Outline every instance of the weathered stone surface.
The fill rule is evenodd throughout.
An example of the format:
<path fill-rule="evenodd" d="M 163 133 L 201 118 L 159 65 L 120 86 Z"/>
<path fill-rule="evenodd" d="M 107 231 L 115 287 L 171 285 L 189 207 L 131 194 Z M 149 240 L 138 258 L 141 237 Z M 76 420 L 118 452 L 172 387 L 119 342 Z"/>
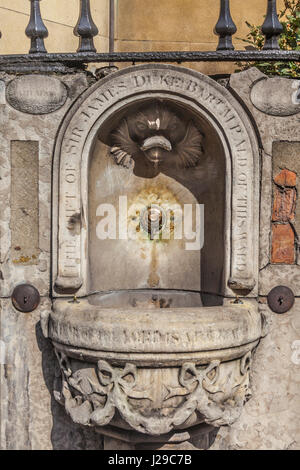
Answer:
<path fill-rule="evenodd" d="M 205 368 L 197 368 L 195 363 L 190 362 L 184 363 L 178 368 L 138 368 L 129 362 L 123 367 L 112 367 L 107 361 L 99 360 L 96 367 L 92 364 L 74 360 L 63 353 L 56 351 L 62 372 L 62 380 L 55 383 L 55 398 L 65 406 L 66 411 L 75 423 L 87 426 L 98 426 L 105 430 L 104 426 L 111 424 L 122 429 L 127 425 L 135 431 L 152 436 L 162 436 L 176 429 L 183 429 L 204 422 L 215 427 L 232 424 L 240 415 L 244 404 L 250 396 L 249 383 L 249 374 L 252 354 L 249 352 L 239 360 L 222 363 L 218 360 L 210 362 Z M 117 411 L 121 415 L 122 421 L 118 418 Z M 125 380 L 129 375 L 132 381 Z M 76 390 L 75 395 L 71 390 Z"/>
<path fill-rule="evenodd" d="M 88 214 L 86 196 L 81 197 L 81 189 L 84 195 L 88 193 L 88 186 L 84 190 L 79 181 L 87 182 L 88 154 L 103 118 L 112 120 L 113 114 L 108 116 L 107 112 L 120 110 L 122 100 L 126 100 L 127 106 L 133 104 L 142 92 L 145 98 L 169 99 L 171 94 L 178 105 L 183 106 L 188 101 L 190 107 L 204 119 L 210 122 L 213 115 L 213 129 L 219 133 L 220 126 L 224 129 L 219 136 L 225 146 L 226 164 L 234 172 L 231 177 L 227 171 L 228 187 L 232 187 L 232 212 L 226 219 L 231 226 L 226 227 L 225 232 L 231 240 L 231 250 L 225 250 L 224 270 L 225 276 L 224 289 L 228 295 L 233 295 L 230 287 L 249 291 L 252 295 L 256 295 L 257 277 L 257 250 L 258 220 L 258 180 L 257 176 L 259 155 L 256 139 L 247 117 L 236 101 L 227 90 L 205 76 L 179 67 L 159 65 L 146 65 L 122 70 L 104 79 L 81 97 L 81 102 L 73 109 L 68 118 L 68 126 L 59 134 L 54 166 L 55 181 L 54 218 L 54 230 L 59 229 L 54 235 L 54 241 L 58 236 L 59 243 L 53 246 L 55 257 L 54 288 L 59 295 L 65 279 L 65 291 L 70 293 L 70 281 L 81 288 L 76 292 L 79 296 L 88 294 L 87 276 L 85 271 L 88 265 L 86 255 L 80 248 L 87 244 L 88 228 L 87 221 L 78 216 Z M 68 225 L 70 217 L 76 218 L 76 231 Z M 214 256 L 210 256 L 206 264 L 213 263 Z M 59 286 L 55 285 L 56 277 L 59 281 Z M 225 143 L 225 135 L 230 148 Z M 229 212 L 229 204 L 224 208 Z"/>
<path fill-rule="evenodd" d="M 1 382 L 2 448 L 19 449 L 102 449 L 102 438 L 91 429 L 76 425 L 51 396 L 54 377 L 59 384 L 60 372 L 54 368 L 55 360 L 52 348 L 41 332 L 48 333 L 48 318 L 51 308 L 49 296 L 50 241 L 51 161 L 55 136 L 71 100 L 69 96 L 64 107 L 50 115 L 32 117 L 2 104 L 0 110 L 5 127 L 5 134 L 0 140 L 1 190 L 1 239 L 0 254 L 2 275 L 1 296 L 9 296 L 13 286 L 24 279 L 32 281 L 43 295 L 39 309 L 27 316 L 14 310 L 9 299 L 1 299 L 1 340 L 5 345 L 5 356 L 2 349 Z M 237 422 L 219 430 L 212 444 L 207 436 L 198 438 L 198 448 L 229 449 L 300 449 L 300 440 L 298 418 L 300 406 L 299 392 L 300 336 L 300 306 L 297 298 L 292 310 L 281 316 L 271 313 L 267 307 L 265 298 L 260 297 L 259 302 L 270 326 L 270 334 L 261 340 L 251 365 L 252 375 L 251 381 L 252 399 L 245 405 Z M 250 87 L 262 75 L 254 69 L 231 78 L 231 84 L 252 114 L 262 138 L 261 202 L 260 211 L 260 261 L 259 288 L 263 297 L 277 284 L 288 285 L 296 295 L 300 295 L 300 265 L 270 265 L 270 233 L 272 221 L 272 187 L 277 174 L 285 169 L 276 183 L 284 189 L 294 189 L 294 173 L 299 175 L 298 164 L 299 142 L 280 142 L 273 144 L 274 140 L 300 140 L 298 116 L 284 117 L 265 115 L 254 107 L 250 99 Z M 10 147 L 8 140 L 39 141 L 39 254 L 38 266 L 16 266 L 11 260 L 11 172 Z M 91 377 L 93 386 L 112 388 L 121 385 L 135 394 L 154 388 L 146 367 L 126 368 L 128 357 L 134 350 L 117 359 L 123 363 L 116 363 L 116 357 L 106 357 L 97 365 L 103 352 L 69 347 L 71 369 L 63 360 L 62 367 L 65 378 L 89 395 L 88 403 L 75 403 L 64 387 L 67 410 L 74 420 L 89 420 L 91 403 L 101 411 L 103 403 L 94 402 L 90 395 Z M 228 405 L 224 396 L 237 398 L 232 391 L 235 385 L 240 386 L 241 382 L 235 380 L 242 357 L 238 346 L 230 349 L 231 356 L 207 372 L 208 380 L 203 375 L 210 360 L 194 361 L 195 367 L 183 368 L 187 373 L 183 378 L 187 385 L 195 387 L 202 403 L 208 397 L 199 384 L 210 387 L 209 402 L 220 396 L 220 403 Z M 178 392 L 185 392 L 178 382 L 178 373 L 183 364 L 176 363 L 176 347 L 169 342 L 173 362 L 168 373 L 159 367 L 153 372 L 154 384 L 160 383 L 163 401 L 170 392 L 161 386 L 164 381 Z M 78 320 L 74 328 L 67 330 L 62 319 L 57 324 L 61 335 L 65 334 L 73 344 L 78 336 L 85 346 L 90 347 L 89 339 L 76 316 L 71 316 L 85 301 L 73 299 L 67 319 L 70 325 Z M 200 337 L 205 338 L 205 348 L 213 332 L 219 332 L 220 343 L 224 341 L 226 331 L 231 330 L 232 339 L 238 332 L 233 323 L 226 328 L 226 310 L 220 310 L 217 328 L 211 328 L 210 334 L 205 330 L 201 313 L 198 319 L 202 326 Z M 283 198 L 277 200 L 275 217 L 292 222 L 291 192 L 286 192 Z M 75 77 L 65 77 L 64 81 L 72 91 L 72 100 L 85 89 L 86 82 L 82 75 Z M 141 338 L 149 339 L 145 311 L 146 306 L 141 298 L 141 304 L 136 305 L 138 311 L 143 313 L 143 335 L 134 335 L 133 350 L 141 347 Z M 182 436 L 182 445 L 175 441 L 166 443 L 164 449 L 197 448 L 196 440 L 189 436 Z M 82 121 L 74 121 L 68 137 L 79 139 L 77 123 L 89 126 L 84 120 L 90 118 L 81 114 Z M 118 393 L 99 395 L 108 398 L 110 410 L 124 404 L 118 401 Z M 109 317 L 114 298 L 109 294 L 100 299 Z M 78 232 L 78 211 L 68 226 L 73 234 Z M 222 417 L 219 406 L 213 403 L 214 417 L 228 422 L 228 415 Z M 158 395 L 149 406 L 149 400 L 137 411 L 138 417 L 149 407 L 157 405 Z M 162 318 L 157 310 L 149 310 L 149 317 L 153 312 L 157 328 L 161 325 Z M 199 331 L 197 322 L 189 321 L 189 336 Z M 168 336 L 175 345 L 182 340 L 184 331 L 181 327 L 179 336 Z M 80 108 L 90 116 L 94 112 L 93 103 L 87 102 L 91 107 Z M 215 351 L 206 351 L 212 361 L 219 360 L 222 349 L 216 352 L 216 357 L 210 357 Z M 248 384 L 239 394 L 243 402 L 249 388 Z M 96 313 L 102 310 L 96 299 L 92 308 Z M 181 396 L 168 397 L 177 407 Z M 141 397 L 128 398 L 135 408 Z M 224 306 L 233 307 L 231 298 L 224 298 Z M 111 327 L 106 329 L 106 345 L 110 341 Z M 65 347 L 56 343 L 58 352 L 67 354 Z M 71 181 L 74 174 L 70 165 L 66 177 Z M 127 299 L 123 293 L 118 298 L 118 307 Z M 136 318 L 131 318 L 132 331 L 137 328 Z M 103 416 L 99 412 L 95 421 L 103 424 Z M 180 305 L 181 318 L 182 322 L 186 305 Z M 168 88 L 177 93 L 181 93 L 173 83 Z M 139 387 L 129 387 L 134 376 Z M 193 412 L 186 425 L 195 424 Z M 167 332 L 172 324 L 166 312 Z M 12 79 L 2 74 L 1 78 L 6 84 Z M 164 419 L 168 426 L 169 409 L 165 411 Z M 257 200 L 253 206 L 258 218 L 259 210 Z M 117 450 L 119 444 L 116 440 L 109 445 Z M 258 236 L 254 236 L 253 242 L 258 249 Z M 253 318 L 249 318 L 250 331 L 254 325 Z M 251 165 L 259 160 L 258 150 Z M 248 302 L 257 307 L 256 297 Z M 242 317 L 237 314 L 239 326 L 243 324 Z M 58 178 L 59 172 L 54 164 L 54 175 Z M 61 399 L 61 389 L 57 389 L 56 397 Z M 172 316 L 176 308 L 166 308 Z M 88 223 L 83 212 L 83 227 Z M 124 96 L 118 91 L 116 101 Z M 87 178 L 88 173 L 86 168 L 82 174 Z M 75 279 L 67 278 L 71 286 Z M 116 412 L 116 424 L 121 424 Z M 55 184 L 54 199 L 58 196 Z M 274 171 L 272 171 L 272 145 Z M 130 371 L 126 378 L 121 374 Z M 191 305 L 195 314 L 199 311 Z M 247 323 L 241 330 L 247 331 Z M 249 377 L 246 368 L 246 383 Z M 230 208 L 230 197 L 226 202 Z M 83 199 L 88 193 L 83 191 Z"/>
<path fill-rule="evenodd" d="M 269 333 L 261 342 L 258 347 L 252 364 L 253 372 L 251 380 L 252 388 L 252 397 L 246 405 L 239 420 L 229 428 L 220 428 L 211 449 L 228 450 L 300 450 L 300 437 L 299 420 L 300 414 L 299 373 L 300 362 L 297 355 L 297 341 L 299 341 L 299 322 L 296 330 L 293 323 L 298 321 L 300 312 L 300 302 L 297 298 L 294 307 L 287 313 L 283 315 L 278 315 L 271 312 L 264 303 L 262 307 L 269 319 Z M 290 266 L 285 271 L 290 273 L 288 277 L 288 286 L 294 275 Z"/>
<path fill-rule="evenodd" d="M 5 82 L 2 80 L 0 80 L 0 105 L 5 104 L 6 104 L 5 87 Z"/>
<path fill-rule="evenodd" d="M 244 72 L 232 75 L 230 79 L 230 85 L 239 96 L 244 101 L 245 105 L 251 113 L 256 123 L 259 137 L 264 151 L 263 158 L 263 168 L 261 194 L 261 220 L 260 231 L 261 235 L 260 260 L 260 264 L 262 271 L 260 277 L 260 283 L 265 288 L 267 284 L 271 279 L 268 274 L 269 270 L 267 266 L 270 261 L 270 242 L 271 238 L 270 233 L 270 220 L 272 216 L 268 215 L 271 209 L 271 201 L 273 189 L 271 183 L 272 179 L 281 171 L 285 169 L 294 173 L 299 174 L 298 161 L 300 133 L 299 118 L 298 114 L 291 116 L 275 116 L 267 115 L 258 110 L 253 104 L 250 98 L 251 90 L 255 84 L 267 78 L 257 69 L 253 68 Z M 289 80 L 281 81 L 282 85 L 282 94 L 288 94 L 297 81 Z M 294 228 L 297 235 L 299 232 L 298 210 L 296 208 Z M 268 157 L 270 163 L 273 154 L 273 170 L 265 165 Z M 268 79 L 271 85 L 273 78 Z M 294 280 L 290 280 L 294 286 Z M 297 259 L 300 257 L 297 252 Z M 265 100 L 268 101 L 267 95 Z"/>
<path fill-rule="evenodd" d="M 54 389 L 55 398 L 62 404 L 75 423 L 102 427 L 108 425 L 124 428 L 125 423 L 138 432 L 155 436 L 163 435 L 180 428 L 184 429 L 205 422 L 215 427 L 232 424 L 238 417 L 245 402 L 250 395 L 249 380 L 252 352 L 264 332 L 262 319 L 256 308 L 247 303 L 238 305 L 193 309 L 161 309 L 158 314 L 154 310 L 136 309 L 127 310 L 117 309 L 100 309 L 81 300 L 77 303 L 56 300 L 50 317 L 49 336 L 53 341 L 62 373 L 61 381 L 57 379 Z M 118 417 L 117 411 L 122 415 L 122 423 Z M 76 395 L 71 391 L 76 389 Z M 197 414 L 201 415 L 200 421 Z"/>
<path fill-rule="evenodd" d="M 87 430 L 81 430 L 68 419 L 62 409 L 51 397 L 50 386 L 53 382 L 55 359 L 52 348 L 42 335 L 39 319 L 42 312 L 48 312 L 51 308 L 50 299 L 46 297 L 49 293 L 50 273 L 50 235 L 51 170 L 54 141 L 61 119 L 71 102 L 69 97 L 63 108 L 49 115 L 32 117 L 3 104 L 0 107 L 0 117 L 2 124 L 0 138 L 0 205 L 0 263 L 1 319 L 0 340 L 5 350 L 5 358 L 1 362 L 1 449 L 76 449 L 91 448 L 98 449 L 102 447 L 102 439 Z M 39 309 L 29 314 L 23 314 L 14 310 L 9 297 L 15 285 L 24 281 L 28 281 L 35 285 L 43 296 Z M 28 265 L 13 262 L 18 251 L 12 249 L 12 240 L 15 235 L 30 241 L 29 233 L 38 231 L 38 247 L 39 251 L 38 264 Z M 31 209 L 36 208 L 36 197 L 38 196 L 39 211 L 28 225 L 29 232 L 12 233 L 13 218 L 12 213 L 12 175 L 14 180 L 15 201 L 19 203 L 28 203 Z M 72 97 L 73 101 L 87 86 L 85 74 L 80 74 L 63 78 L 69 85 L 73 85 Z M 27 146 L 25 153 L 15 154 L 16 159 L 11 159 L 11 141 L 20 142 Z M 20 162 L 21 156 L 30 158 L 27 163 L 33 164 L 30 175 L 26 161 L 12 169 L 12 163 Z M 11 75 L 1 74 L 1 82 L 6 84 L 11 81 Z M 37 238 L 31 237 L 31 247 L 35 246 Z M 38 142 L 39 156 L 35 151 Z M 27 199 L 30 195 L 34 197 L 34 201 Z M 19 197 L 18 192 L 24 194 L 24 198 Z M 24 170 L 27 175 L 24 182 Z M 39 179 L 37 193 L 37 175 Z"/>
<path fill-rule="evenodd" d="M 58 110 L 64 105 L 67 98 L 67 87 L 59 80 L 57 78 L 44 75 L 26 75 L 14 79 L 7 85 L 6 92 L 7 102 L 13 107 L 19 111 L 35 115 L 51 113 Z"/>
<path fill-rule="evenodd" d="M 277 286 L 282 285 L 286 285 L 292 289 L 294 295 L 299 296 L 300 294 L 300 266 L 296 265 L 273 265 L 269 264 L 260 271 L 260 282 L 259 289 L 260 295 L 268 295 L 271 289 Z"/>
<path fill-rule="evenodd" d="M 106 147 L 99 142 L 96 146 L 90 166 L 89 201 L 89 215 L 90 249 L 91 291 L 106 291 L 132 289 L 147 289 L 159 286 L 160 289 L 198 290 L 201 285 L 201 261 L 200 251 L 186 250 L 187 239 L 175 240 L 167 210 L 173 208 L 175 224 L 184 211 L 184 204 L 197 204 L 197 193 L 190 191 L 191 186 L 184 181 L 178 182 L 168 175 L 162 173 L 151 179 L 136 175 L 132 172 L 117 165 L 108 154 Z M 102 218 L 99 209 L 103 203 L 114 204 L 117 221 L 125 211 L 128 225 L 129 239 L 125 240 L 99 238 L 98 231 Z M 163 208 L 166 224 L 160 234 L 161 240 L 151 240 L 148 233 L 140 223 L 140 217 L 137 213 L 145 209 L 150 203 Z M 220 251 L 220 259 L 223 259 L 220 240 L 215 242 L 214 249 Z M 192 178 L 194 168 L 190 168 L 191 184 L 197 184 L 198 178 Z M 222 270 L 221 263 L 216 263 L 216 274 Z M 220 201 L 219 217 L 223 219 L 222 210 L 223 206 Z M 118 267 L 111 263 L 111 259 L 118 259 Z M 184 274 L 188 269 L 190 273 L 189 278 Z M 107 266 L 105 273 L 100 266 Z M 124 196 L 128 197 L 124 204 Z M 123 197 L 121 204 L 119 196 Z M 165 233 L 167 239 L 163 239 Z"/>
<path fill-rule="evenodd" d="M 167 353 L 185 354 L 188 345 L 189 353 L 195 353 L 195 360 L 198 353 L 212 351 L 213 357 L 222 344 L 222 350 L 228 349 L 229 358 L 233 358 L 235 353 L 231 348 L 236 348 L 258 340 L 261 333 L 261 320 L 254 307 L 246 302 L 240 306 L 232 304 L 227 306 L 191 308 L 161 308 L 154 310 L 150 310 L 144 307 L 127 309 L 115 308 L 111 307 L 107 316 L 108 310 L 97 305 L 91 305 L 87 299 L 81 299 L 77 304 L 63 300 L 55 300 L 49 322 L 49 336 L 55 341 L 71 347 L 77 347 L 94 351 L 114 353 L 123 353 L 124 358 L 128 354 L 136 355 L 136 362 L 140 359 L 144 362 L 147 358 L 140 354 L 149 353 L 158 354 L 161 361 L 164 356 L 167 361 Z M 211 358 L 205 353 L 204 363 Z M 199 354 L 198 360 L 203 363 Z M 163 357 L 159 355 L 163 351 Z"/>
<path fill-rule="evenodd" d="M 297 90 L 294 84 L 300 86 L 300 81 L 295 81 L 284 78 L 276 77 L 278 78 L 264 78 L 256 82 L 251 89 L 251 100 L 253 105 L 260 111 L 266 114 L 277 116 L 289 116 L 300 113 L 300 104 L 295 99 L 295 93 Z"/>
<path fill-rule="evenodd" d="M 1 299 L 0 303 L 1 321 L 1 340 L 5 345 L 5 355 L 1 370 L 1 445 L 1 449 L 14 450 L 33 450 L 102 449 L 102 438 L 88 429 L 83 429 L 73 423 L 66 415 L 51 395 L 55 372 L 56 359 L 51 344 L 44 338 L 41 330 L 39 318 L 42 312 L 51 310 L 51 303 L 49 298 L 43 298 L 38 309 L 30 314 L 19 313 L 13 308 L 10 299 Z"/>
<path fill-rule="evenodd" d="M 125 69 L 106 77 L 85 93 L 69 114 L 58 138 L 54 166 L 55 182 L 53 204 L 54 222 L 53 249 L 55 253 L 54 268 L 54 296 L 70 294 L 80 287 L 73 300 L 55 300 L 47 329 L 47 317 L 42 316 L 43 330 L 53 342 L 62 372 L 61 382 L 56 381 L 55 396 L 75 423 L 103 428 L 108 425 L 123 428 L 128 425 L 137 432 L 157 436 L 205 422 L 214 426 L 228 425 L 237 419 L 249 395 L 248 382 L 252 352 L 263 334 L 263 322 L 255 307 L 247 303 L 207 308 L 174 308 L 170 305 L 157 311 L 137 302 L 130 308 L 102 308 L 100 293 L 120 290 L 156 288 L 198 291 L 199 283 L 196 270 L 200 268 L 199 257 L 187 258 L 176 243 L 172 252 L 152 245 L 157 253 L 147 280 L 141 266 L 148 263 L 147 254 L 131 263 L 130 252 L 137 253 L 137 238 L 130 247 L 126 237 L 114 235 L 115 245 L 101 245 L 95 238 L 98 228 L 94 221 L 101 201 L 115 205 L 119 195 L 136 198 L 141 205 L 139 214 L 153 202 L 174 201 L 178 204 L 201 202 L 201 196 L 217 187 L 225 203 L 209 224 L 208 238 L 216 241 L 216 231 L 221 234 L 225 258 L 223 271 L 215 292 L 247 291 L 254 297 L 257 280 L 258 250 L 254 233 L 258 226 L 255 222 L 258 212 L 258 146 L 249 120 L 234 98 L 222 87 L 206 77 L 183 68 L 160 65 L 147 65 Z M 215 268 L 216 250 L 211 249 L 211 256 L 201 268 L 201 278 L 216 276 Z M 214 183 L 211 177 L 217 170 L 227 178 L 224 185 Z M 104 146 L 94 149 L 93 145 L 96 137 L 111 150 L 109 156 Z M 219 141 L 222 149 L 207 145 L 210 138 Z M 206 151 L 212 163 L 204 165 Z M 186 277 L 189 270 L 195 271 L 193 277 Z M 110 262 L 117 259 L 120 267 Z M 211 211 L 217 211 L 212 202 Z M 118 220 L 123 215 L 120 208 Z M 184 173 L 190 167 L 191 173 Z"/>
<path fill-rule="evenodd" d="M 32 117 L 32 115 L 22 113 L 7 105 L 0 105 L 0 119 L 3 124 L 0 136 L 0 171 L 1 175 L 0 196 L 1 211 L 0 216 L 0 268 L 1 274 L 0 295 L 9 296 L 17 283 L 29 281 L 39 290 L 41 296 L 49 292 L 50 274 L 50 249 L 51 179 L 52 157 L 55 137 L 62 118 L 71 103 L 71 98 L 68 98 L 64 106 L 59 110 L 48 115 L 43 115 Z M 11 213 L 11 179 L 12 175 L 11 148 L 11 141 L 23 141 L 38 142 L 39 151 L 38 166 L 39 185 L 38 201 L 39 209 L 38 230 L 38 242 L 39 256 L 36 265 L 28 265 L 21 263 L 13 263 L 13 259 L 18 259 L 18 252 L 12 248 Z M 72 90 L 72 101 L 77 97 L 87 86 L 86 76 L 82 74 L 77 74 L 62 78 Z M 15 189 L 25 190 L 23 177 L 15 179 Z M 3 82 L 7 85 L 13 78 L 3 72 L 0 77 Z M 31 191 L 30 178 L 28 178 L 28 191 Z M 30 230 L 36 233 L 37 227 L 33 226 Z"/>
<path fill-rule="evenodd" d="M 11 141 L 11 215 L 10 226 L 12 235 L 11 244 L 11 257 L 14 264 L 24 265 L 37 264 L 39 253 L 39 176 L 38 172 L 39 160 L 39 142 L 35 141 Z"/>
<path fill-rule="evenodd" d="M 266 78 L 265 75 L 255 68 L 252 68 L 243 72 L 231 75 L 230 80 L 230 87 L 233 88 L 248 109 L 251 113 L 255 121 L 264 151 L 271 156 L 273 149 L 273 142 L 281 141 L 283 143 L 298 141 L 300 141 L 300 115 L 298 114 L 284 117 L 267 115 L 255 107 L 250 99 L 251 89 L 256 82 Z M 282 83 L 282 94 L 288 93 L 289 95 L 291 84 L 296 81 L 285 79 Z M 272 82 L 273 78 L 268 78 L 272 88 Z M 293 171 L 293 167 L 287 166 L 287 168 Z M 297 92 L 295 88 L 293 92 Z M 285 166 L 282 164 L 281 168 Z"/>
<path fill-rule="evenodd" d="M 271 222 L 272 200 L 272 158 L 263 152 L 262 151 L 261 158 L 262 169 L 261 178 L 260 201 L 260 221 L 259 256 L 260 260 L 259 261 L 260 269 L 264 268 L 268 264 L 270 260 L 271 240 Z"/>

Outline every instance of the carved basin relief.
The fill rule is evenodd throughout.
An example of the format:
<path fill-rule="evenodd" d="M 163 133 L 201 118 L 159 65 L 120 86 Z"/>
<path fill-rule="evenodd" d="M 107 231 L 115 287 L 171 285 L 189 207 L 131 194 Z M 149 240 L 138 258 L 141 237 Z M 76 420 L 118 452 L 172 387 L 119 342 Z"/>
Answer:
<path fill-rule="evenodd" d="M 55 347 L 61 370 L 55 385 L 55 396 L 65 406 L 68 413 L 75 422 L 86 425 L 103 426 L 108 425 L 150 435 L 162 435 L 204 423 L 216 426 L 232 424 L 238 417 L 246 400 L 250 397 L 249 376 L 252 354 L 262 333 L 262 324 L 256 309 L 249 304 L 219 308 L 206 307 L 164 309 L 153 311 L 142 308 L 136 309 L 99 308 L 84 300 L 74 305 L 57 299 L 51 318 L 49 332 Z"/>
<path fill-rule="evenodd" d="M 135 442 L 176 439 L 205 426 L 229 425 L 237 419 L 250 395 L 249 374 L 253 353 L 264 331 L 263 321 L 256 305 L 258 204 L 258 151 L 255 134 L 245 113 L 226 89 L 201 74 L 179 67 L 157 65 L 128 68 L 112 74 L 90 88 L 66 117 L 58 137 L 54 161 L 53 234 L 53 308 L 48 318 L 42 317 L 43 331 L 53 342 L 59 365 L 55 387 L 55 396 L 76 423 L 96 427 L 99 432 L 126 440 L 127 435 Z"/>

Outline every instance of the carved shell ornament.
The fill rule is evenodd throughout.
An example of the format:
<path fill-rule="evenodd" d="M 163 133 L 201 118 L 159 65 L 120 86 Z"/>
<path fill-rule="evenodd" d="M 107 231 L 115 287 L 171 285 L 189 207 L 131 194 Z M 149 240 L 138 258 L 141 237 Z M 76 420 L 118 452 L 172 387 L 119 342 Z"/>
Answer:
<path fill-rule="evenodd" d="M 137 159 L 146 157 L 146 161 L 151 164 L 154 168 L 159 169 L 166 167 L 174 166 L 178 168 L 186 168 L 196 166 L 199 162 L 203 153 L 202 141 L 203 136 L 192 120 L 179 116 L 165 104 L 159 103 L 144 106 L 135 113 L 130 114 L 122 120 L 117 128 L 111 133 L 111 147 L 110 152 L 116 163 L 126 168 L 133 168 Z"/>

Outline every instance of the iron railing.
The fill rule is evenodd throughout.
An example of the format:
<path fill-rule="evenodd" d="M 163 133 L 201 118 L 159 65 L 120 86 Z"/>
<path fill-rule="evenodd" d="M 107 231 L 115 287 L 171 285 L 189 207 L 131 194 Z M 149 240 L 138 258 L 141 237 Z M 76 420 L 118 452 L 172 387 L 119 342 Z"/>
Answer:
<path fill-rule="evenodd" d="M 230 0 L 220 0 L 220 15 L 213 31 L 220 37 L 216 51 L 179 51 L 157 52 L 119 52 L 97 53 L 93 39 L 98 33 L 98 29 L 93 21 L 90 8 L 90 0 L 80 0 L 80 9 L 79 18 L 74 30 L 74 34 L 79 37 L 79 45 L 76 53 L 47 53 L 45 47 L 44 40 L 48 35 L 48 31 L 42 19 L 40 8 L 40 0 L 29 0 L 31 4 L 30 20 L 25 32 L 30 39 L 31 46 L 28 54 L 0 55 L 0 71 L 31 71 L 35 70 L 42 71 L 65 72 L 76 69 L 85 69 L 88 63 L 111 63 L 126 62 L 130 63 L 147 62 L 197 62 L 220 61 L 234 62 L 283 61 L 300 61 L 300 50 L 286 51 L 279 48 L 278 39 L 282 32 L 282 26 L 278 18 L 276 0 L 267 0 L 267 13 L 261 30 L 265 36 L 265 42 L 262 50 L 235 50 L 231 39 L 237 30 L 230 13 Z"/>

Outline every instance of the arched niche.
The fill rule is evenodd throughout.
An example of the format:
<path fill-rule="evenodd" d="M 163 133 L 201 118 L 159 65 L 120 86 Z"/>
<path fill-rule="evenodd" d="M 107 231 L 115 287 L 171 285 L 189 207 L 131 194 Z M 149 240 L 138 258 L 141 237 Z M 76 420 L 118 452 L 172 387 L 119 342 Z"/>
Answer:
<path fill-rule="evenodd" d="M 208 77 L 185 68 L 162 65 L 146 65 L 124 69 L 105 78 L 86 91 L 66 116 L 57 140 L 54 161 L 53 214 L 53 279 L 55 295 L 89 295 L 95 288 L 90 276 L 89 237 L 89 192 L 90 170 L 96 160 L 94 156 L 104 151 L 99 148 L 99 137 L 101 130 L 108 126 L 137 103 L 156 100 L 170 103 L 194 115 L 199 122 L 206 137 L 208 184 L 215 185 L 209 174 L 215 166 L 222 188 L 214 187 L 202 192 L 202 200 L 196 195 L 197 200 L 212 209 L 212 194 L 215 199 L 219 189 L 219 203 L 223 205 L 219 211 L 205 211 L 205 231 L 209 236 L 209 248 L 205 247 L 201 255 L 201 291 L 231 296 L 236 291 L 256 296 L 258 261 L 258 198 L 259 152 L 255 135 L 248 117 L 236 99 L 224 88 Z M 179 175 L 175 180 L 193 194 L 194 189 Z M 105 265 L 100 268 L 105 270 Z"/>

